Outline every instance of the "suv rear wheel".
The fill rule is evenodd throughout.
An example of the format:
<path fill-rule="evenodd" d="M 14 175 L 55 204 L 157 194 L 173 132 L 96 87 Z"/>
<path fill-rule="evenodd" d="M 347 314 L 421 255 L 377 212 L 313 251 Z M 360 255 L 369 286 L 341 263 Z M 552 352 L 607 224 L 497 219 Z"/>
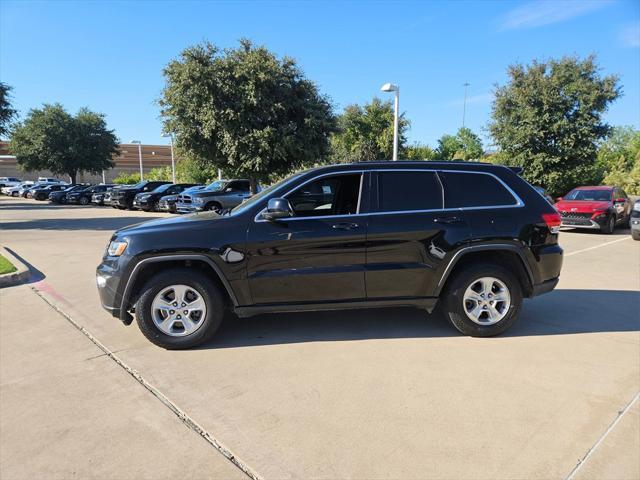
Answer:
<path fill-rule="evenodd" d="M 209 340 L 214 336 L 223 319 L 225 307 L 223 297 L 214 283 L 205 275 L 192 269 L 172 269 L 152 277 L 145 285 L 136 306 L 136 319 L 140 329 L 147 339 L 158 346 L 168 349 L 180 349 L 193 347 Z"/>
<path fill-rule="evenodd" d="M 463 334 L 476 337 L 485 337 L 497 335 L 505 331 L 515 323 L 522 305 L 522 293 L 519 281 L 510 271 L 499 265 L 491 264 L 481 264 L 465 268 L 454 275 L 448 286 L 442 299 L 445 314 L 454 327 Z"/>

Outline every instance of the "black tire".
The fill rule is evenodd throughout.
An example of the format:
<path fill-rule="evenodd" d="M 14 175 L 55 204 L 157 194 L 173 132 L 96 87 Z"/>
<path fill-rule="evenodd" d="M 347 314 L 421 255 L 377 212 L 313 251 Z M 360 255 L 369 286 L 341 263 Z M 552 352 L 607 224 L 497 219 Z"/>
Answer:
<path fill-rule="evenodd" d="M 615 229 L 616 224 L 616 220 L 615 215 L 610 215 L 607 220 L 606 224 L 602 227 L 601 228 L 601 232 L 605 234 L 612 234 Z"/>
<path fill-rule="evenodd" d="M 522 304 L 522 292 L 520 282 L 510 271 L 499 265 L 487 263 L 466 266 L 455 274 L 448 282 L 443 295 L 441 295 L 442 309 L 448 319 L 455 328 L 465 335 L 476 337 L 488 337 L 498 335 L 510 328 L 517 320 Z M 511 299 L 511 303 L 504 318 L 492 325 L 480 325 L 467 316 L 463 302 L 465 292 L 469 286 L 482 277 L 494 277 L 501 281 L 508 288 Z"/>
<path fill-rule="evenodd" d="M 67 203 L 67 200 L 65 196 L 64 196 L 60 198 L 59 203 L 63 205 Z"/>
<path fill-rule="evenodd" d="M 79 203 L 84 206 L 85 206 L 89 204 L 89 199 L 86 197 L 82 196 L 81 198 L 80 196 Z"/>
<path fill-rule="evenodd" d="M 206 211 L 219 211 L 223 208 L 222 207 L 219 203 L 215 202 L 212 202 L 208 204 L 204 207 L 205 212 Z"/>
<path fill-rule="evenodd" d="M 632 232 L 631 232 L 633 240 L 635 240 L 640 241 L 640 231 L 638 230 L 632 230 Z"/>
<path fill-rule="evenodd" d="M 195 269 L 174 268 L 158 274 L 150 279 L 144 286 L 136 306 L 136 320 L 141 331 L 147 339 L 156 345 L 166 349 L 184 349 L 193 347 L 209 341 L 217 331 L 225 315 L 225 304 L 224 299 L 218 287 L 205 275 Z M 156 295 L 162 290 L 170 285 L 186 285 L 194 289 L 204 300 L 206 307 L 206 316 L 199 322 L 203 322 L 193 334 L 182 336 L 173 336 L 163 333 L 155 324 L 152 317 L 151 306 Z"/>

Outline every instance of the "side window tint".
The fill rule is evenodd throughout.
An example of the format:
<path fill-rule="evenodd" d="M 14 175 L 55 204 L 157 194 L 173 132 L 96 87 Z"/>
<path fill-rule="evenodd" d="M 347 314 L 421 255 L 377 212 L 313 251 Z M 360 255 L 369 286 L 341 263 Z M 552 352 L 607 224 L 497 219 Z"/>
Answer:
<path fill-rule="evenodd" d="M 490 175 L 479 173 L 455 172 L 439 172 L 444 186 L 445 198 L 445 208 L 483 207 L 516 205 L 517 201 L 514 197 L 497 179 Z"/>
<path fill-rule="evenodd" d="M 295 216 L 308 217 L 334 215 L 347 215 L 357 213 L 361 174 L 348 174 L 324 177 L 306 184 L 286 196 L 293 208 Z"/>
<path fill-rule="evenodd" d="M 442 188 L 434 172 L 402 171 L 391 171 L 378 173 L 379 203 L 379 210 L 383 212 L 400 211 L 431 210 L 442 209 Z"/>

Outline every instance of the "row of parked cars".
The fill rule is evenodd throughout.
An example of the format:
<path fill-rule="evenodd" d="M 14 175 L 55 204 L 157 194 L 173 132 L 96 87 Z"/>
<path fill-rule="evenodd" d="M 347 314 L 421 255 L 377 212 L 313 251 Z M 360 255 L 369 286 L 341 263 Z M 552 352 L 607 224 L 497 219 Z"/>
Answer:
<path fill-rule="evenodd" d="M 60 204 L 101 205 L 122 209 L 135 209 L 147 211 L 161 211 L 173 213 L 192 213 L 200 211 L 223 211 L 237 206 L 250 196 L 250 183 L 247 179 L 218 180 L 206 185 L 187 183 L 173 183 L 165 181 L 143 181 L 133 185 L 100 184 L 96 185 L 84 184 L 71 185 L 58 179 L 41 177 L 36 181 L 21 181 L 12 177 L 0 177 L 0 187 L 3 194 L 15 197 L 32 198 L 37 200 Z"/>
<path fill-rule="evenodd" d="M 174 213 L 192 213 L 200 211 L 225 211 L 238 205 L 250 196 L 249 180 L 244 179 L 218 180 L 206 185 L 187 183 L 173 183 L 165 181 L 143 181 L 133 185 L 121 185 L 103 184 L 95 185 L 81 184 L 71 185 L 54 178 L 40 177 L 36 182 L 24 182 L 12 177 L 0 177 L 1 192 L 5 194 L 62 204 L 103 205 L 121 209 L 136 209 L 146 211 L 158 211 Z M 636 200 L 635 205 L 623 189 L 613 186 L 586 186 L 575 188 L 563 197 L 554 200 L 538 187 L 533 187 L 553 205 L 560 214 L 562 227 L 599 230 L 604 233 L 611 233 L 619 226 L 630 226 L 633 238 L 640 241 L 640 203 Z M 322 196 L 322 192 L 316 192 L 316 196 Z"/>

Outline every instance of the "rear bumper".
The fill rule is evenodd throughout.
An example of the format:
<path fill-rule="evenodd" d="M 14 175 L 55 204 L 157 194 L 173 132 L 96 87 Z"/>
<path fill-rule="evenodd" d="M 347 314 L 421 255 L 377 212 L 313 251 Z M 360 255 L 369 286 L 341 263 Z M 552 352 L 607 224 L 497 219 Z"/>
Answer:
<path fill-rule="evenodd" d="M 548 280 L 538 284 L 534 285 L 532 290 L 531 297 L 535 297 L 542 294 L 551 292 L 557 285 L 559 281 L 559 277 Z"/>

